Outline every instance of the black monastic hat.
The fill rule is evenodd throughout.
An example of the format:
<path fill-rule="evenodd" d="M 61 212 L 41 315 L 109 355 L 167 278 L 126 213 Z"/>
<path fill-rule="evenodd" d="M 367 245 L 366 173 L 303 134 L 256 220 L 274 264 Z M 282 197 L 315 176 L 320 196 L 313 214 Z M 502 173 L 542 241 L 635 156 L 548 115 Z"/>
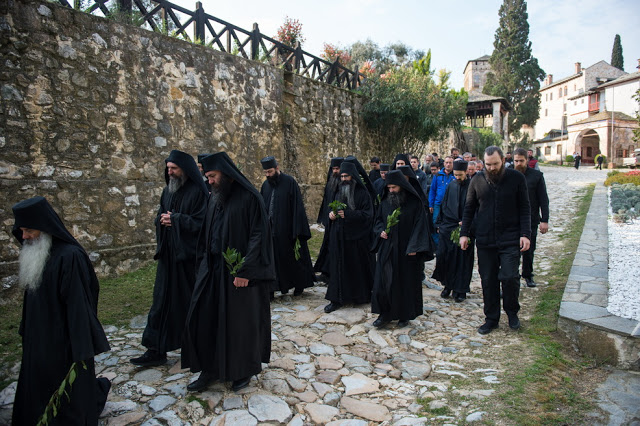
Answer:
<path fill-rule="evenodd" d="M 276 168 L 278 165 L 276 160 L 274 156 L 267 156 L 260 160 L 262 165 L 263 170 L 271 169 L 272 168 Z"/>
<path fill-rule="evenodd" d="M 453 163 L 453 170 L 456 171 L 466 171 L 468 167 L 468 162 L 463 160 L 455 160 Z"/>
<path fill-rule="evenodd" d="M 15 220 L 12 233 L 21 244 L 23 241 L 21 228 L 28 228 L 37 230 L 44 232 L 68 243 L 82 247 L 66 228 L 58 215 L 45 198 L 41 196 L 38 196 L 21 201 L 12 207 Z"/>
<path fill-rule="evenodd" d="M 390 169 L 390 164 L 389 164 L 384 163 L 380 164 L 380 171 L 389 171 Z"/>

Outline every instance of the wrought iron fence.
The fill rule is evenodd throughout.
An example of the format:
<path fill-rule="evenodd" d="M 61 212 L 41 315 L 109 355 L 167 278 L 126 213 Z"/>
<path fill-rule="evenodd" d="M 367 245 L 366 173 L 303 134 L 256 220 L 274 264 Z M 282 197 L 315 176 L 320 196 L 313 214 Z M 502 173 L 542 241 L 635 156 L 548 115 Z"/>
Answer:
<path fill-rule="evenodd" d="M 362 83 L 363 75 L 357 70 L 353 71 L 340 64 L 338 59 L 331 62 L 304 51 L 300 46 L 292 47 L 259 32 L 258 24 L 254 23 L 252 31 L 246 30 L 206 13 L 201 2 L 196 2 L 195 12 L 165 0 L 73 0 L 73 5 L 67 0 L 54 0 L 64 6 L 89 13 L 119 20 L 157 32 L 182 38 L 187 41 L 204 45 L 231 54 L 241 55 L 245 58 L 270 63 L 275 66 L 281 66 L 286 70 L 316 80 L 348 89 L 355 89 Z"/>

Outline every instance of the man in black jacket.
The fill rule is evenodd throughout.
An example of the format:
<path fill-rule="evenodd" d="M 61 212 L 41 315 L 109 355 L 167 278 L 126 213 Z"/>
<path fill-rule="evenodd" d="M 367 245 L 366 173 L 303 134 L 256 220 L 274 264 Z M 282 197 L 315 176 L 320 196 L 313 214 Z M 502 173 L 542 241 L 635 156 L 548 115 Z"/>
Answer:
<path fill-rule="evenodd" d="M 479 270 L 483 292 L 485 323 L 477 330 L 481 334 L 487 334 L 498 327 L 500 316 L 500 283 L 502 283 L 504 309 L 508 316 L 510 328 L 517 330 L 521 327 L 517 314 L 520 308 L 518 301 L 519 291 L 519 270 L 520 253 L 529 250 L 531 226 L 531 213 L 525 177 L 515 170 L 505 168 L 503 152 L 497 146 L 490 146 L 485 150 L 484 157 L 486 170 L 471 180 L 467 194 L 460 235 L 460 245 L 462 250 L 468 250 L 471 222 L 474 221 Z"/>
<path fill-rule="evenodd" d="M 522 276 L 525 280 L 528 287 L 535 287 L 536 285 L 533 279 L 533 261 L 536 244 L 538 225 L 540 229 L 540 233 L 544 234 L 548 231 L 549 211 L 549 200 L 546 188 L 545 180 L 542 172 L 527 167 L 527 151 L 521 148 L 517 148 L 514 152 L 514 161 L 515 169 L 524 174 L 526 180 L 531 210 L 531 228 L 530 247 L 527 251 L 522 253 Z"/>

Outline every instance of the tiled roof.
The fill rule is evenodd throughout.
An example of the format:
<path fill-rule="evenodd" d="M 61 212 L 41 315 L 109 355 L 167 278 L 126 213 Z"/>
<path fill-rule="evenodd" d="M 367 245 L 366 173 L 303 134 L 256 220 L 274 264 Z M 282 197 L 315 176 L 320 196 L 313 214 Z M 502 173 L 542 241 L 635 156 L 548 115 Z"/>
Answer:
<path fill-rule="evenodd" d="M 468 93 L 468 102 L 474 102 L 497 101 L 506 101 L 506 99 L 502 97 L 498 97 L 487 95 L 481 92 L 477 91 L 472 91 Z"/>
<path fill-rule="evenodd" d="M 569 125 L 569 126 L 573 126 L 581 124 L 585 124 L 587 123 L 600 121 L 607 120 L 611 118 L 613 113 L 614 120 L 625 121 L 636 121 L 636 119 L 624 113 L 615 111 L 614 112 L 604 111 L 596 114 L 587 118 L 577 122 Z"/>
<path fill-rule="evenodd" d="M 634 72 L 636 73 L 627 74 L 617 78 L 617 79 L 601 84 L 598 88 L 606 87 L 622 83 L 629 81 L 634 81 L 632 80 L 640 79 L 640 72 Z"/>

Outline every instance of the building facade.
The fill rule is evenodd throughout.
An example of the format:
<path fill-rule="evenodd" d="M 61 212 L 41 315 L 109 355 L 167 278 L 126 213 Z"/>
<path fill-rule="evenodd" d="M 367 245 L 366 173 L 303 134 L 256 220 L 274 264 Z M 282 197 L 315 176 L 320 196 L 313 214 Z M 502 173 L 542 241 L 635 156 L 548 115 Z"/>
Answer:
<path fill-rule="evenodd" d="M 490 55 L 485 55 L 476 59 L 468 61 L 464 71 L 464 89 L 468 92 L 476 91 L 481 93 L 486 82 L 487 74 L 491 69 L 489 63 Z"/>

